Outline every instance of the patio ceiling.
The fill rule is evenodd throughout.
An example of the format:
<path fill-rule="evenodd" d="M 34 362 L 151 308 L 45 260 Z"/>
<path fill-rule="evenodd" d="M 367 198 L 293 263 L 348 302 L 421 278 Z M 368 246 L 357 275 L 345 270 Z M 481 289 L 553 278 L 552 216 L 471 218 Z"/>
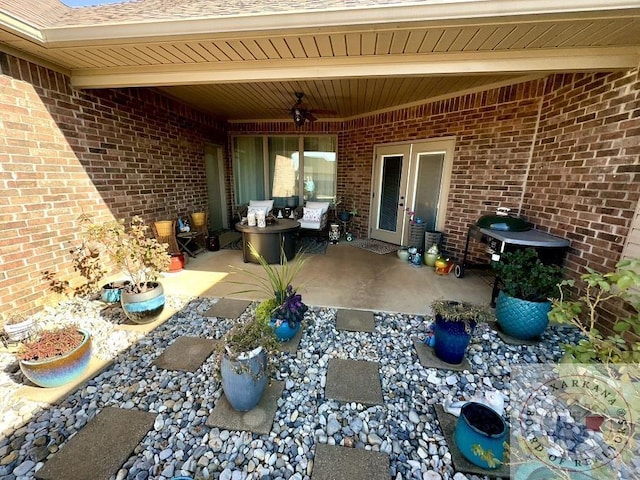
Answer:
<path fill-rule="evenodd" d="M 191 10 L 172 11 L 167 0 L 151 0 L 71 10 L 52 0 L 45 1 L 57 12 L 48 23 L 41 12 L 20 10 L 18 0 L 0 0 L 0 48 L 10 53 L 42 59 L 52 67 L 67 73 L 76 88 L 153 87 L 198 109 L 229 121 L 288 119 L 295 91 L 305 92 L 305 104 L 312 109 L 334 110 L 336 115 L 317 115 L 321 119 L 342 119 L 509 83 L 554 72 L 630 69 L 640 65 L 640 6 L 637 1 L 532 0 L 528 1 L 442 1 L 378 5 L 373 0 L 349 7 L 343 2 L 320 11 L 316 2 L 260 14 L 233 10 L 233 3 L 218 12 L 221 2 L 175 0 L 176 8 L 188 5 Z M 167 9 L 157 7 L 163 1 Z"/>

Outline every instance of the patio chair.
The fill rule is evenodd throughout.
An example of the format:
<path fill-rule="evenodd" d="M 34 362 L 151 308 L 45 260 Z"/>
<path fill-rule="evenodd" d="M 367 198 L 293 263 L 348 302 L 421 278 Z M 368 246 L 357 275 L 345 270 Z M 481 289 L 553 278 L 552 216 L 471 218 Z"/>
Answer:
<path fill-rule="evenodd" d="M 152 224 L 152 230 L 156 239 L 160 243 L 168 244 L 168 253 L 172 255 L 177 255 L 181 253 L 176 237 L 176 220 L 163 220 L 161 221 L 157 221 Z"/>
<path fill-rule="evenodd" d="M 209 235 L 208 228 L 208 216 L 207 212 L 201 211 L 203 212 L 194 212 L 190 214 L 191 226 L 191 231 L 200 235 L 196 238 L 196 242 L 203 248 L 206 248 L 206 239 Z"/>
<path fill-rule="evenodd" d="M 327 227 L 328 213 L 330 202 L 306 202 L 305 207 L 298 207 L 297 214 L 301 214 L 298 219 L 300 226 L 301 235 L 306 231 L 319 238 L 324 237 L 328 238 L 328 229 Z"/>

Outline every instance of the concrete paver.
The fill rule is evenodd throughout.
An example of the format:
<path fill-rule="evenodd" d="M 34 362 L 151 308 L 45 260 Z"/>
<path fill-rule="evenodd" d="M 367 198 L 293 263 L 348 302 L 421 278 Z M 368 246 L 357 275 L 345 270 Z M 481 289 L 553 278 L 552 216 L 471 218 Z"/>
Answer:
<path fill-rule="evenodd" d="M 301 341 L 305 327 L 305 322 L 301 326 L 301 327 L 294 337 L 290 340 L 286 342 L 279 342 L 279 350 L 286 353 L 294 354 L 297 350 Z"/>
<path fill-rule="evenodd" d="M 378 362 L 337 359 L 330 359 L 328 366 L 325 393 L 326 398 L 329 398 L 344 402 L 355 402 L 367 405 L 383 405 L 383 400 Z"/>
<path fill-rule="evenodd" d="M 226 298 L 221 298 L 218 302 L 202 315 L 206 317 L 211 317 L 236 319 L 243 313 L 250 304 L 250 302 L 245 300 L 230 299 Z"/>
<path fill-rule="evenodd" d="M 390 480 L 390 462 L 387 454 L 360 449 L 318 444 L 316 447 L 312 480 Z"/>
<path fill-rule="evenodd" d="M 97 480 L 108 479 L 116 474 L 119 469 L 153 426 L 157 414 L 135 410 L 128 410 L 112 407 L 106 407 L 68 442 L 57 454 L 51 457 L 39 471 L 34 474 L 36 478 L 44 480 L 84 480 L 88 479 Z"/>
<path fill-rule="evenodd" d="M 541 339 L 539 338 L 528 340 L 519 339 L 506 334 L 502 330 L 497 322 L 491 321 L 487 323 L 497 334 L 504 343 L 511 345 L 524 345 L 531 346 L 536 345 L 540 343 Z"/>
<path fill-rule="evenodd" d="M 206 425 L 210 427 L 215 427 L 226 430 L 249 431 L 260 434 L 270 434 L 277 409 L 277 401 L 282 395 L 284 388 L 284 382 L 280 381 L 273 381 L 267 387 L 258 405 L 253 409 L 247 412 L 239 412 L 233 409 L 224 395 L 220 399 L 209 416 L 206 421 Z"/>
<path fill-rule="evenodd" d="M 456 371 L 462 371 L 466 370 L 470 371 L 472 369 L 466 356 L 460 364 L 450 364 L 439 359 L 435 354 L 432 348 L 428 346 L 423 342 L 414 338 L 413 343 L 419 358 L 420 364 L 426 368 L 432 368 Z"/>
<path fill-rule="evenodd" d="M 337 313 L 336 322 L 336 326 L 337 330 L 342 330 L 356 332 L 373 332 L 375 329 L 375 322 L 373 312 L 369 311 L 348 309 L 339 309 Z"/>
<path fill-rule="evenodd" d="M 491 470 L 481 468 L 473 464 L 464 458 L 456 446 L 454 435 L 456 425 L 458 418 L 444 411 L 441 405 L 435 404 L 435 409 L 436 417 L 448 445 L 452 460 L 454 471 L 476 475 L 481 477 L 488 476 L 492 478 L 510 478 L 510 466 L 503 464 L 498 468 Z"/>
<path fill-rule="evenodd" d="M 182 371 L 195 372 L 213 352 L 218 342 L 212 339 L 196 337 L 179 337 L 152 363 L 159 367 L 168 370 L 178 370 Z"/>

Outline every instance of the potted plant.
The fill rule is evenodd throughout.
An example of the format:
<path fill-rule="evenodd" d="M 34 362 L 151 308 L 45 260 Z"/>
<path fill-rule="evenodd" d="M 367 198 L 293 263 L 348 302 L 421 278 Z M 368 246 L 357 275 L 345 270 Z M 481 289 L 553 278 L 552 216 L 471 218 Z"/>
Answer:
<path fill-rule="evenodd" d="M 89 363 L 91 352 L 91 337 L 88 331 L 70 325 L 49 330 L 42 330 L 32 339 L 23 342 L 18 352 L 18 357 L 20 368 L 26 378 L 38 386 L 47 387 L 57 387 L 72 381 L 76 379 L 83 374 Z"/>
<path fill-rule="evenodd" d="M 19 342 L 29 337 L 33 329 L 35 323 L 32 317 L 25 317 L 19 314 L 11 314 L 3 320 L 3 328 L 10 341 Z"/>
<path fill-rule="evenodd" d="M 232 408 L 239 411 L 247 411 L 252 409 L 258 404 L 267 385 L 269 377 L 268 366 L 268 359 L 277 349 L 277 340 L 266 316 L 256 314 L 236 324 L 225 334 L 221 343 L 222 350 L 219 356 L 219 372 L 221 377 L 224 394 Z"/>
<path fill-rule="evenodd" d="M 460 364 L 463 360 L 466 349 L 470 342 L 472 333 L 479 322 L 487 321 L 490 314 L 486 308 L 466 302 L 449 300 L 436 300 L 431 305 L 435 320 L 433 327 L 435 343 L 434 352 L 438 358 L 449 364 Z"/>
<path fill-rule="evenodd" d="M 512 337 L 524 340 L 528 340 L 538 337 L 546 328 L 548 324 L 548 314 L 552 307 L 550 299 L 556 292 L 556 286 L 562 279 L 562 269 L 556 265 L 546 265 L 539 258 L 535 249 L 519 249 L 514 251 L 502 254 L 500 262 L 493 262 L 492 265 L 502 284 L 498 297 L 495 311 L 497 322 L 504 333 Z"/>
<path fill-rule="evenodd" d="M 505 454 L 505 444 L 507 440 L 508 429 L 505 421 L 498 413 L 491 408 L 481 403 L 475 402 L 467 402 L 462 407 L 455 429 L 455 442 L 462 455 L 470 462 L 484 469 L 496 469 L 502 465 Z"/>
<path fill-rule="evenodd" d="M 257 258 L 259 263 L 266 274 L 266 278 L 253 272 L 243 269 L 239 269 L 255 281 L 254 287 L 237 293 L 257 292 L 264 293 L 268 298 L 260 304 L 258 311 L 260 315 L 268 315 L 270 324 L 275 331 L 279 341 L 287 341 L 294 337 L 300 328 L 303 317 L 308 308 L 302 301 L 301 295 L 297 293 L 293 286 L 294 279 L 306 262 L 306 256 L 300 251 L 293 262 L 287 262 L 285 251 L 281 250 L 279 267 L 269 264 L 257 251 L 253 245 L 249 244 L 250 253 Z M 232 282 L 244 285 L 248 282 Z"/>
<path fill-rule="evenodd" d="M 159 243 L 156 239 L 147 236 L 147 227 L 140 217 L 134 216 L 127 227 L 123 221 L 112 221 L 98 224 L 90 222 L 87 227 L 87 234 L 89 239 L 102 243 L 110 259 L 129 277 L 130 281 L 122 290 L 121 299 L 121 304 L 126 315 L 130 320 L 136 323 L 147 323 L 158 317 L 164 308 L 165 298 L 162 285 L 157 280 L 162 272 L 167 271 L 170 261 L 166 245 Z"/>

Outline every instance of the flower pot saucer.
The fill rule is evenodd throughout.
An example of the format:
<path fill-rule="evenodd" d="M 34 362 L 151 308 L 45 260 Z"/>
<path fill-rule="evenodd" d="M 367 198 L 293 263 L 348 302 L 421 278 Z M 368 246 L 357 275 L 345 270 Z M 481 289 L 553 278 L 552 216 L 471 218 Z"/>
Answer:
<path fill-rule="evenodd" d="M 471 371 L 471 366 L 466 356 L 460 364 L 450 364 L 440 359 L 436 356 L 433 348 L 428 346 L 418 338 L 414 338 L 413 341 L 414 347 L 418 355 L 419 360 L 422 366 L 426 368 L 434 368 L 444 370 L 459 371 L 461 372 L 465 370 Z"/>

